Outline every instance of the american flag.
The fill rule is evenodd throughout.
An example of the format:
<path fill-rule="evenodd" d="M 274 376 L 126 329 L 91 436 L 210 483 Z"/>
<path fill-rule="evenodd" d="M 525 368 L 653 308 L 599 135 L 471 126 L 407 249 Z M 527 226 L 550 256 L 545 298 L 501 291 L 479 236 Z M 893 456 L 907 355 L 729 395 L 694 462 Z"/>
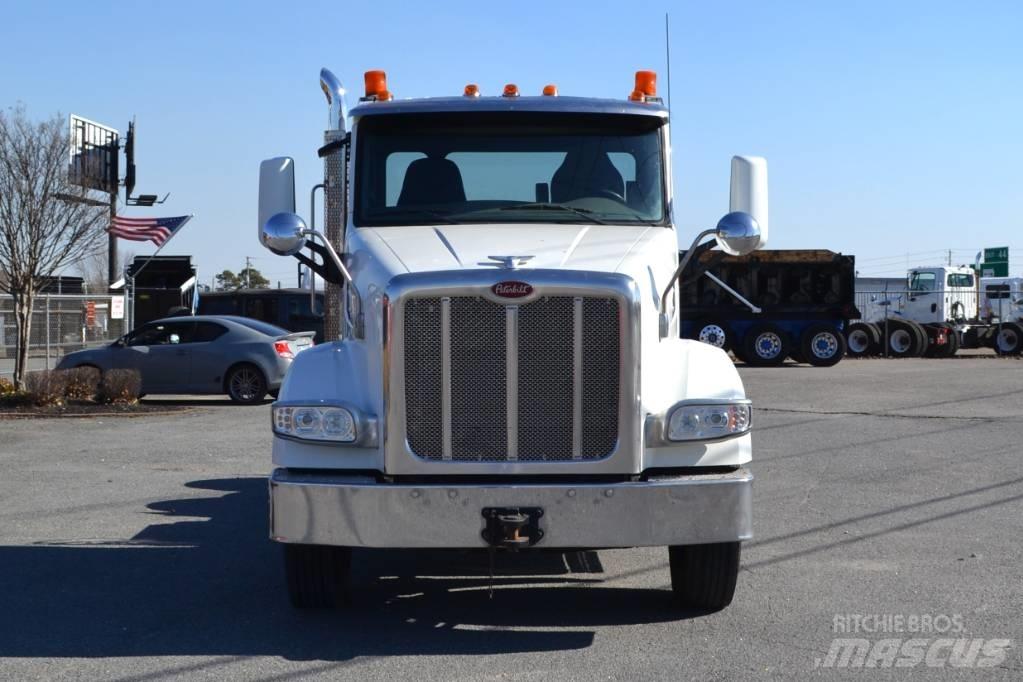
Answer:
<path fill-rule="evenodd" d="M 123 239 L 135 241 L 151 241 L 159 247 L 163 246 L 192 216 L 186 216 L 163 218 L 131 218 L 120 216 L 115 216 L 112 223 L 108 229 L 109 233 Z"/>

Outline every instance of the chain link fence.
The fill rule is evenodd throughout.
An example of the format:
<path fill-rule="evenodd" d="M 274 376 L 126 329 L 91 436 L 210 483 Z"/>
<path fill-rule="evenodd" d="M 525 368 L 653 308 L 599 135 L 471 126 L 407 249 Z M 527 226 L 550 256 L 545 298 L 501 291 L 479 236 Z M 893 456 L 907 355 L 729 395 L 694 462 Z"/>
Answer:
<path fill-rule="evenodd" d="M 112 310 L 113 298 L 109 295 L 42 294 L 36 298 L 31 323 L 28 369 L 33 370 L 53 368 L 62 356 L 67 353 L 110 343 L 125 333 L 123 310 Z M 17 328 L 13 300 L 3 296 L 0 300 L 0 376 L 10 378 L 14 371 L 17 336 Z M 120 313 L 120 319 L 114 319 L 113 313 Z"/>

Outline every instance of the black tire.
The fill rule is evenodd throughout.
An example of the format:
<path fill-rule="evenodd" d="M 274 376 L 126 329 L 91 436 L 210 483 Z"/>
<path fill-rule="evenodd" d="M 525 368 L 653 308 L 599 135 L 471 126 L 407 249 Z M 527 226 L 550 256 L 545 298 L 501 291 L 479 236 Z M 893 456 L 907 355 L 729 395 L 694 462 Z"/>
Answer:
<path fill-rule="evenodd" d="M 904 358 L 919 357 L 922 350 L 920 341 L 915 329 L 904 321 L 900 320 L 888 320 L 888 335 L 885 340 L 889 356 L 897 358 Z"/>
<path fill-rule="evenodd" d="M 732 349 L 734 345 L 734 333 L 731 327 L 723 321 L 714 319 L 704 319 L 696 322 L 692 329 L 690 338 L 727 351 Z"/>
<path fill-rule="evenodd" d="M 680 605 L 705 609 L 719 610 L 729 605 L 733 600 L 740 564 L 741 542 L 727 542 L 710 544 L 669 546 L 669 560 L 672 590 L 676 600 Z"/>
<path fill-rule="evenodd" d="M 285 544 L 284 549 L 285 572 L 290 602 L 294 608 L 305 609 L 323 609 L 340 607 L 348 604 L 348 590 L 351 568 L 351 549 L 347 547 L 340 547 L 313 545 Z"/>
<path fill-rule="evenodd" d="M 912 330 L 917 339 L 918 349 L 914 357 L 922 357 L 928 352 L 930 344 L 927 332 L 921 324 L 911 320 L 905 320 L 905 322 Z"/>
<path fill-rule="evenodd" d="M 814 367 L 829 367 L 838 363 L 846 353 L 846 338 L 838 328 L 829 324 L 822 323 L 809 326 L 803 332 L 800 342 L 800 357 Z"/>
<path fill-rule="evenodd" d="M 261 370 L 254 365 L 246 363 L 233 367 L 228 373 L 225 379 L 225 388 L 229 397 L 237 404 L 252 405 L 261 403 L 267 394 L 267 382 Z"/>
<path fill-rule="evenodd" d="M 1019 355 L 1023 349 L 1023 326 L 1014 322 L 1006 322 L 995 328 L 992 340 L 992 344 L 995 350 L 998 355 L 1006 356 Z"/>
<path fill-rule="evenodd" d="M 874 354 L 880 337 L 878 329 L 869 323 L 857 322 L 851 324 L 847 327 L 845 335 L 847 348 L 847 354 L 851 357 L 865 357 Z"/>
<path fill-rule="evenodd" d="M 769 323 L 760 323 L 752 326 L 742 339 L 742 354 L 747 363 L 754 366 L 780 366 L 792 351 L 792 345 L 786 333 L 777 326 Z"/>
<path fill-rule="evenodd" d="M 874 342 L 869 354 L 873 356 L 878 356 L 882 354 L 884 350 L 884 335 L 879 323 L 872 323 L 866 323 L 867 327 L 872 330 Z"/>
<path fill-rule="evenodd" d="M 928 357 L 941 359 L 951 357 L 958 350 L 957 337 L 954 329 L 951 325 L 944 323 L 937 323 L 933 324 L 925 325 L 925 330 L 928 334 L 928 346 L 925 355 Z M 942 335 L 945 339 L 943 343 L 939 343 Z M 934 336 L 934 342 L 930 341 L 930 336 Z"/>

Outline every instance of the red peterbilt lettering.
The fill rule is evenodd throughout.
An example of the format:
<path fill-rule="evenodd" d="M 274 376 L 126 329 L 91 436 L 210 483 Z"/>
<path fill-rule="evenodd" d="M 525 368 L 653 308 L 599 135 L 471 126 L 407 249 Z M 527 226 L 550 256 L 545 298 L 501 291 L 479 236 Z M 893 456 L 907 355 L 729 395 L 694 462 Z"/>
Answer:
<path fill-rule="evenodd" d="M 506 281 L 494 284 L 491 288 L 492 292 L 497 296 L 508 298 L 521 298 L 529 295 L 533 292 L 533 288 L 530 284 L 519 281 Z"/>

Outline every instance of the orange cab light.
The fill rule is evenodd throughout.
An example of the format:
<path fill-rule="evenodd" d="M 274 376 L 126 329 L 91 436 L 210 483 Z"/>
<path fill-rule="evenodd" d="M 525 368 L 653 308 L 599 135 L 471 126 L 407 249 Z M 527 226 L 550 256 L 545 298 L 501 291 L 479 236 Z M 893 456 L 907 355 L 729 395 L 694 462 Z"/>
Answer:
<path fill-rule="evenodd" d="M 542 93 L 545 96 L 558 96 L 558 91 L 557 86 L 553 84 L 549 84 L 544 86 Z"/>
<path fill-rule="evenodd" d="M 635 73 L 635 90 L 630 94 L 629 99 L 633 101 L 644 101 L 646 97 L 656 97 L 656 72 L 652 71 L 642 70 Z"/>
<path fill-rule="evenodd" d="M 480 92 L 478 85 L 469 83 L 465 87 L 464 92 L 464 96 L 469 97 L 479 97 L 481 93 Z"/>
<path fill-rule="evenodd" d="M 506 84 L 503 91 L 503 97 L 519 97 L 519 90 L 517 85 L 513 84 Z"/>
<path fill-rule="evenodd" d="M 366 98 L 374 98 L 379 101 L 388 101 L 392 99 L 391 93 L 387 90 L 386 75 L 385 71 L 381 70 L 371 70 L 364 73 Z"/>

